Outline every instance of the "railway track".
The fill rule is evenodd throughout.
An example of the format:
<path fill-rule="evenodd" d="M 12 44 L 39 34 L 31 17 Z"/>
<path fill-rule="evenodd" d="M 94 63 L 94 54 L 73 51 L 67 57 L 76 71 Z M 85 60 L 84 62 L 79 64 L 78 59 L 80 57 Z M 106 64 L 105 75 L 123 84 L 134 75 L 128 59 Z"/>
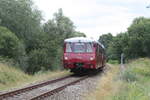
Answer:
<path fill-rule="evenodd" d="M 89 77 L 89 76 L 76 77 L 72 77 L 72 75 L 64 77 L 58 79 L 45 82 L 41 83 L 31 86 L 16 90 L 8 92 L 1 94 L 0 95 L 0 100 L 40 100 L 52 95 L 61 91 L 67 87 L 68 86 L 73 85 Z"/>
<path fill-rule="evenodd" d="M 72 77 L 72 75 L 68 75 L 70 76 L 67 76 L 53 80 L 51 80 L 37 84 L 23 88 L 11 91 L 4 93 L 0 93 L 0 100 L 6 99 L 6 98 L 15 96 L 16 95 L 26 92 L 31 91 L 31 90 L 39 88 L 44 86 L 49 85 L 53 83 L 55 83 L 66 79 Z"/>
<path fill-rule="evenodd" d="M 81 78 L 79 78 L 79 79 L 64 85 L 49 91 L 41 94 L 30 99 L 31 100 L 41 100 L 47 97 L 55 94 L 61 91 L 67 87 L 68 86 L 73 85 L 89 77 L 90 76 L 85 76 Z"/>

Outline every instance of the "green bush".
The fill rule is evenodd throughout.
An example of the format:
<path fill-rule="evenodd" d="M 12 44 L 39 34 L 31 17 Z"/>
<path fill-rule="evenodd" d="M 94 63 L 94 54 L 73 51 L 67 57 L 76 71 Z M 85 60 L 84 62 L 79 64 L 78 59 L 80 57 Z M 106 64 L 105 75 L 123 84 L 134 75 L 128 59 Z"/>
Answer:
<path fill-rule="evenodd" d="M 121 76 L 122 76 L 122 89 L 118 90 L 120 91 L 116 93 L 115 96 L 111 97 L 114 99 L 112 100 L 149 100 L 150 94 L 149 95 L 150 87 L 150 76 L 149 78 L 150 74 L 149 75 L 150 71 L 150 59 L 146 58 L 141 58 L 136 60 L 135 60 L 131 62 L 127 65 L 128 67 L 125 71 Z"/>
<path fill-rule="evenodd" d="M 38 72 L 38 71 L 42 70 L 51 69 L 49 68 L 51 65 L 52 60 L 51 62 L 52 58 L 51 60 L 49 56 L 47 53 L 48 53 L 47 49 L 39 49 L 35 50 L 32 50 L 29 55 L 29 67 L 27 68 L 27 72 L 32 73 Z"/>
<path fill-rule="evenodd" d="M 108 63 L 113 64 L 119 64 L 119 61 L 117 60 L 109 60 Z"/>
<path fill-rule="evenodd" d="M 27 61 L 27 57 L 26 55 L 24 43 L 19 40 L 17 36 L 8 29 L 4 27 L 0 27 L 0 54 L 1 58 L 4 58 L 5 60 L 10 60 L 10 59 L 15 62 L 12 63 L 14 63 L 19 66 L 19 67 L 25 71 L 27 66 L 28 66 Z M 7 62 L 9 61 L 5 61 Z"/>
<path fill-rule="evenodd" d="M 6 28 L 4 27 L 0 27 L 0 55 L 3 56 L 11 58 L 16 56 L 16 51 L 19 45 L 19 40 L 16 35 Z"/>

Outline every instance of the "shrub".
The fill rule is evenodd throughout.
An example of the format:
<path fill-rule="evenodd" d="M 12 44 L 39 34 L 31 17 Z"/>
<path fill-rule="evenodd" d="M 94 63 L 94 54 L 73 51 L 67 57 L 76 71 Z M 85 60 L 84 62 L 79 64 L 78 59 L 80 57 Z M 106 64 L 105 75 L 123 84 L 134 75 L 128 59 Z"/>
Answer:
<path fill-rule="evenodd" d="M 24 43 L 19 40 L 17 36 L 8 29 L 4 27 L 0 27 L 0 54 L 1 58 L 4 58 L 5 60 L 8 59 L 6 60 L 10 59 L 14 60 L 15 63 L 18 64 L 18 65 L 21 69 L 26 70 L 24 69 L 28 66 L 27 63 L 26 53 L 25 50 Z"/>
<path fill-rule="evenodd" d="M 113 64 L 119 64 L 119 61 L 117 60 L 109 60 L 108 63 Z"/>
<path fill-rule="evenodd" d="M 15 57 L 16 51 L 17 48 L 19 44 L 19 40 L 16 35 L 6 28 L 4 27 L 0 27 L 0 55 L 2 56 L 9 57 L 10 58 Z"/>
<path fill-rule="evenodd" d="M 51 62 L 53 62 L 53 61 L 49 56 L 47 53 L 48 52 L 47 49 L 35 49 L 37 50 L 32 50 L 29 55 L 29 67 L 27 68 L 27 72 L 32 73 L 32 74 L 41 70 L 51 69 L 49 67 L 51 66 Z"/>
<path fill-rule="evenodd" d="M 133 82 L 138 80 L 137 75 L 134 73 L 133 73 L 132 69 L 128 69 L 123 73 L 122 78 L 122 79 L 128 82 Z"/>

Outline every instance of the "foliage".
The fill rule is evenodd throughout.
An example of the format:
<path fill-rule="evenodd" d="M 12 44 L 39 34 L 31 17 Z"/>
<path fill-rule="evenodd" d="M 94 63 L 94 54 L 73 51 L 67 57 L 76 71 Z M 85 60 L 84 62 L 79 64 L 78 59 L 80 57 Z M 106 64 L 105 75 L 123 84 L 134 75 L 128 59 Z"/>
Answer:
<path fill-rule="evenodd" d="M 62 69 L 61 59 L 62 57 L 63 47 L 63 43 L 64 39 L 71 37 L 78 36 L 85 36 L 84 33 L 78 32 L 75 31 L 75 26 L 74 26 L 72 21 L 67 17 L 63 15 L 63 13 L 62 9 L 60 9 L 55 13 L 53 18 L 48 20 L 46 23 L 41 24 L 42 18 L 41 13 L 34 5 L 32 1 L 33 0 L 0 0 L 0 25 L 4 27 L 0 27 L 0 56 L 3 56 L 3 58 L 14 59 L 12 60 L 16 63 L 15 65 L 19 66 L 21 69 L 28 73 L 32 74 L 41 70 L 45 71 L 46 70 L 51 70 Z M 5 27 L 7 28 L 2 28 Z"/>
<path fill-rule="evenodd" d="M 128 67 L 126 71 L 125 70 L 125 74 L 122 74 L 122 83 L 124 87 L 123 86 L 122 90 L 118 91 L 118 93 L 116 93 L 113 99 L 114 100 L 149 100 L 149 95 L 150 85 L 149 87 L 150 81 L 149 77 L 150 69 L 150 59 L 146 58 L 142 58 L 135 60 L 128 64 Z"/>
<path fill-rule="evenodd" d="M 19 40 L 17 36 L 8 29 L 4 27 L 0 27 L 0 56 L 1 56 L 7 59 L 7 58 L 9 59 L 14 58 L 15 62 L 16 62 L 20 65 L 18 66 L 21 66 L 21 69 L 23 69 L 27 66 L 26 62 L 27 63 L 25 59 L 25 49 L 23 43 Z"/>
<path fill-rule="evenodd" d="M 150 49 L 150 44 L 149 46 L 150 40 L 149 41 L 150 35 L 150 20 L 149 18 L 139 17 L 140 18 L 136 18 L 133 22 L 132 25 L 128 28 L 128 32 L 130 37 L 130 43 L 131 43 L 130 47 L 132 51 L 131 53 L 134 54 L 132 53 L 136 54 L 133 56 L 138 57 L 150 57 L 149 51 Z"/>
<path fill-rule="evenodd" d="M 96 89 L 97 90 L 92 93 L 89 93 L 92 95 L 85 96 L 86 99 L 84 100 L 149 100 L 150 92 L 150 77 L 149 79 L 150 73 L 150 59 L 148 58 L 142 58 L 138 59 L 130 61 L 130 63 L 126 64 L 126 68 L 123 74 L 119 74 L 120 72 L 119 67 L 121 67 L 117 65 L 113 65 L 109 64 L 110 68 L 100 79 L 100 81 L 98 81 L 98 85 Z"/>
<path fill-rule="evenodd" d="M 34 43 L 34 38 L 39 32 L 40 34 L 41 25 L 40 27 L 41 18 L 42 18 L 39 10 L 35 9 L 31 0 L 0 0 L 0 17 L 1 21 L 0 25 L 3 26 L 7 27 L 9 29 L 14 33 L 15 33 L 18 38 L 24 41 L 26 45 L 26 49 L 30 49 L 32 47 L 32 43 Z"/>
<path fill-rule="evenodd" d="M 21 70 L 17 68 L 14 66 L 13 66 L 7 62 L 7 64 L 0 62 L 0 91 L 2 90 L 6 90 L 7 88 L 7 90 L 11 88 L 20 88 L 25 86 L 23 85 L 25 85 L 41 81 L 47 80 L 51 78 L 57 78 L 55 77 L 65 76 L 71 74 L 67 71 L 46 71 L 42 72 L 42 71 L 39 72 L 34 75 L 30 75 L 26 73 L 25 73 Z"/>
<path fill-rule="evenodd" d="M 86 35 L 84 33 L 80 32 L 75 32 L 73 37 L 86 37 Z"/>
<path fill-rule="evenodd" d="M 63 68 L 59 66 L 62 66 L 62 61 L 63 47 L 63 43 L 64 39 L 71 37 L 78 36 L 85 36 L 84 33 L 77 32 L 76 33 L 75 28 L 72 21 L 67 17 L 63 15 L 62 9 L 59 9 L 57 14 L 56 12 L 54 15 L 54 18 L 50 20 L 43 25 L 44 34 L 42 39 L 41 39 L 44 44 L 42 48 L 46 51 L 43 52 L 45 52 L 45 56 L 46 56 L 48 62 L 44 65 L 47 68 L 45 69 L 50 69 L 52 70 L 60 68 L 62 69 Z M 41 59 L 38 61 L 44 60 L 44 62 L 47 60 Z M 39 63 L 38 65 L 40 65 Z M 44 56 L 44 53 L 43 54 Z"/>
<path fill-rule="evenodd" d="M 1 75 L 0 80 L 0 90 L 2 87 L 2 90 L 4 86 L 9 86 L 10 87 L 15 83 L 20 81 L 24 81 L 29 79 L 29 76 L 24 74 L 22 71 L 13 66 L 10 67 L 10 66 L 6 64 L 0 63 L 0 77 Z"/>
<path fill-rule="evenodd" d="M 120 33 L 122 34 L 118 34 L 115 38 L 114 36 L 113 39 L 111 43 L 109 43 L 109 46 L 106 53 L 108 54 L 108 59 L 112 59 L 120 61 L 120 56 L 122 53 L 126 53 L 128 49 L 128 33 Z"/>
<path fill-rule="evenodd" d="M 111 59 L 107 62 L 110 64 L 119 64 L 118 60 L 111 60 Z"/>
<path fill-rule="evenodd" d="M 15 65 L 19 67 L 26 72 L 29 73 L 33 74 L 39 71 L 62 69 L 62 63 L 63 43 L 64 39 L 71 37 L 78 36 L 85 36 L 85 34 L 80 32 L 75 31 L 75 27 L 73 23 L 68 17 L 64 16 L 62 9 L 60 9 L 55 13 L 53 18 L 44 23 L 41 23 L 42 19 L 41 13 L 34 5 L 32 1 L 33 0 L 0 0 L 0 25 L 7 28 L 8 29 L 2 28 L 0 26 L 0 55 L 4 58 L 12 59 L 15 63 Z"/>
<path fill-rule="evenodd" d="M 18 45 L 19 40 L 16 35 L 6 28 L 2 27 L 0 27 L 0 54 L 1 56 L 5 56 L 11 58 L 11 57 L 15 57 L 16 51 L 17 48 L 19 44 Z"/>
<path fill-rule="evenodd" d="M 139 17 L 140 18 L 135 18 L 133 22 L 129 27 L 127 32 L 121 33 L 120 33 L 117 35 L 112 37 L 112 35 L 110 33 L 100 36 L 99 41 L 103 43 L 106 47 L 106 51 L 108 59 L 112 59 L 121 61 L 120 60 L 120 57 L 123 52 L 126 60 L 139 58 L 142 57 L 150 57 L 150 52 L 149 54 L 150 48 L 150 20 L 149 18 Z"/>
<path fill-rule="evenodd" d="M 103 44 L 107 50 L 109 44 L 112 42 L 113 37 L 111 33 L 109 33 L 107 34 L 101 35 L 99 38 L 99 42 Z"/>

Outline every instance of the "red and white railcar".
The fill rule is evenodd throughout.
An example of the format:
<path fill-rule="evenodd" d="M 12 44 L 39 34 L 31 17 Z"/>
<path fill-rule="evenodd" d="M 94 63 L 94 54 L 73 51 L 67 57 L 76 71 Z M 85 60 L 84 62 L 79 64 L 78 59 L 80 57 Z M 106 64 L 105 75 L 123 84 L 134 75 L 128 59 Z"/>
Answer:
<path fill-rule="evenodd" d="M 65 39 L 64 42 L 64 49 L 63 62 L 64 68 L 72 69 L 71 70 L 71 71 L 77 73 L 78 71 L 90 69 L 97 69 L 101 68 L 105 66 L 105 59 L 104 46 L 100 43 L 99 42 L 88 38 L 80 37 L 76 37 L 74 38 Z"/>

